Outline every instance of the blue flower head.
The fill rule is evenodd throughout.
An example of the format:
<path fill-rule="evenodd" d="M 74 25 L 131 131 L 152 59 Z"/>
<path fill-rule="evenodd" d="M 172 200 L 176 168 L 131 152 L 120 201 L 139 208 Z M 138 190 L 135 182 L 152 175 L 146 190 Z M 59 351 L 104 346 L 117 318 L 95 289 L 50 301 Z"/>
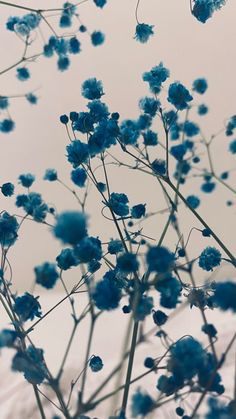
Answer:
<path fill-rule="evenodd" d="M 127 273 L 135 272 L 137 271 L 139 267 L 139 263 L 136 256 L 137 255 L 127 252 L 119 256 L 117 260 L 117 268 L 123 272 L 129 274 Z"/>
<path fill-rule="evenodd" d="M 56 181 L 58 179 L 57 175 L 57 171 L 54 169 L 47 169 L 44 175 L 44 178 L 42 179 L 46 180 L 51 181 L 49 182 Z"/>
<path fill-rule="evenodd" d="M 198 106 L 198 114 L 201 116 L 206 115 L 208 112 L 208 107 L 204 104 L 202 104 Z"/>
<path fill-rule="evenodd" d="M 41 384 L 47 377 L 47 372 L 44 360 L 43 354 L 43 350 L 32 346 L 29 346 L 24 352 L 20 350 L 17 352 L 12 361 L 12 370 L 14 371 L 23 372 L 26 380 L 32 384 L 37 385 Z"/>
<path fill-rule="evenodd" d="M 120 125 L 120 136 L 121 142 L 125 144 L 126 145 L 132 145 L 136 144 L 140 134 L 138 128 L 136 121 L 132 120 L 124 120 Z"/>
<path fill-rule="evenodd" d="M 101 242 L 98 238 L 92 237 L 84 237 L 75 248 L 74 252 L 80 263 L 87 263 L 92 261 L 93 260 L 100 260 L 102 256 L 102 251 Z"/>
<path fill-rule="evenodd" d="M 79 168 L 72 170 L 71 175 L 71 179 L 73 182 L 73 183 L 79 187 L 84 187 L 85 185 L 86 179 L 87 181 L 87 176 L 86 171 L 82 168 L 77 167 Z"/>
<path fill-rule="evenodd" d="M 193 195 L 189 195 L 186 199 L 187 202 L 189 206 L 190 206 L 195 209 L 199 207 L 200 203 L 200 199 L 197 196 Z"/>
<path fill-rule="evenodd" d="M 146 210 L 146 204 L 140 204 L 133 206 L 131 209 L 131 216 L 136 219 L 140 219 L 141 217 L 145 216 Z"/>
<path fill-rule="evenodd" d="M 147 263 L 150 271 L 154 271 L 158 273 L 165 273 L 171 271 L 174 267 L 175 260 L 175 256 L 168 248 L 161 246 L 156 246 L 154 247 L 150 247 L 147 253 L 146 258 Z"/>
<path fill-rule="evenodd" d="M 25 67 L 20 67 L 22 68 L 17 68 L 17 78 L 21 81 L 25 81 L 29 79 L 30 78 L 30 74 L 29 70 Z"/>
<path fill-rule="evenodd" d="M 74 140 L 66 147 L 67 153 L 67 157 L 68 161 L 72 164 L 73 168 L 77 168 L 80 165 L 87 162 L 89 155 L 88 145 L 84 143 L 79 140 Z"/>
<path fill-rule="evenodd" d="M 20 296 L 15 299 L 14 310 L 15 312 L 23 322 L 27 321 L 28 320 L 32 320 L 36 317 L 41 317 L 42 313 L 41 312 L 41 306 L 38 301 L 38 298 L 26 292 L 24 295 Z"/>
<path fill-rule="evenodd" d="M 147 97 L 143 97 L 145 98 L 140 99 L 139 104 L 140 109 L 146 114 L 151 115 L 149 116 L 154 117 L 156 114 L 160 106 L 160 102 L 157 100 L 153 98 Z"/>
<path fill-rule="evenodd" d="M 69 43 L 69 52 L 72 54 L 77 54 L 81 52 L 81 44 L 79 40 L 75 37 L 71 37 L 73 38 L 70 38 Z"/>
<path fill-rule="evenodd" d="M 165 324 L 168 319 L 168 317 L 165 313 L 160 310 L 158 310 L 153 312 L 153 320 L 156 325 L 161 326 Z"/>
<path fill-rule="evenodd" d="M 114 280 L 114 278 L 110 278 L 109 276 L 105 275 L 102 280 L 97 283 L 95 288 L 92 294 L 93 299 L 95 304 L 98 309 L 103 310 L 109 311 L 117 308 L 119 304 L 121 297 L 121 290 L 117 283 Z"/>
<path fill-rule="evenodd" d="M 108 252 L 111 254 L 116 254 L 124 250 L 123 248 L 123 244 L 122 244 L 121 240 L 115 239 L 116 240 L 111 240 L 108 244 Z"/>
<path fill-rule="evenodd" d="M 2 194 L 7 197 L 9 197 L 13 195 L 14 193 L 14 186 L 11 182 L 7 182 L 7 183 L 2 184 L 1 189 Z"/>
<path fill-rule="evenodd" d="M 229 310 L 233 310 L 231 311 L 236 312 L 236 285 L 234 282 L 230 281 L 225 281 L 227 282 L 219 282 L 215 284 L 214 289 L 214 294 L 212 298 L 213 303 L 222 310 L 224 311 Z"/>
<path fill-rule="evenodd" d="M 102 359 L 98 356 L 93 355 L 90 359 L 89 364 L 89 366 L 93 372 L 98 372 L 103 368 L 103 364 Z"/>
<path fill-rule="evenodd" d="M 30 104 L 35 105 L 36 105 L 38 101 L 38 97 L 34 94 L 33 93 L 29 93 L 25 95 L 26 99 Z"/>
<path fill-rule="evenodd" d="M 108 0 L 93 0 L 96 6 L 102 8 L 106 5 L 107 1 Z"/>
<path fill-rule="evenodd" d="M 0 122 L 0 131 L 3 133 L 7 133 L 12 132 L 15 127 L 15 124 L 13 120 L 9 118 L 7 118 L 1 121 Z"/>
<path fill-rule="evenodd" d="M 149 130 L 144 133 L 143 132 L 143 137 L 144 141 L 143 141 L 145 146 L 154 146 L 158 144 L 158 137 L 157 133 L 151 130 Z"/>
<path fill-rule="evenodd" d="M 0 97 L 0 109 L 7 109 L 9 105 L 9 101 L 7 97 L 1 96 Z"/>
<path fill-rule="evenodd" d="M 95 100 L 89 102 L 87 106 L 89 109 L 91 118 L 92 118 L 93 123 L 97 123 L 103 120 L 103 119 L 107 119 L 109 115 L 109 112 L 106 104 L 102 103 L 99 99 L 95 99 Z"/>
<path fill-rule="evenodd" d="M 105 40 L 105 35 L 100 31 L 94 31 L 91 35 L 91 41 L 93 46 L 98 46 L 103 44 Z"/>
<path fill-rule="evenodd" d="M 20 175 L 18 179 L 22 186 L 27 187 L 25 188 L 30 188 L 35 180 L 35 176 L 33 174 L 29 173 L 25 174 Z"/>
<path fill-rule="evenodd" d="M 143 23 L 138 23 L 136 26 L 135 39 L 140 42 L 145 44 L 154 33 L 153 29 L 153 25 L 151 25 Z"/>
<path fill-rule="evenodd" d="M 173 83 L 169 86 L 169 87 L 167 100 L 179 110 L 182 110 L 187 108 L 188 106 L 188 102 L 192 101 L 193 99 L 189 92 L 181 83 L 177 82 Z"/>
<path fill-rule="evenodd" d="M 68 69 L 70 65 L 70 59 L 65 55 L 60 55 L 57 62 L 57 66 L 60 71 L 64 71 Z"/>
<path fill-rule="evenodd" d="M 216 267 L 220 265 L 221 261 L 221 255 L 220 251 L 215 248 L 216 247 L 212 247 L 208 246 L 210 247 L 205 248 L 200 255 L 199 260 L 199 266 L 204 270 L 208 271 L 212 271 L 214 267 Z"/>
<path fill-rule="evenodd" d="M 201 78 L 194 80 L 192 90 L 202 95 L 203 94 L 205 93 L 208 87 L 208 84 L 206 79 L 204 78 Z"/>
<path fill-rule="evenodd" d="M 77 266 L 79 262 L 75 255 L 73 250 L 69 248 L 65 248 L 67 249 L 63 249 L 60 254 L 56 257 L 57 264 L 59 268 L 63 270 L 67 270 L 74 266 Z"/>
<path fill-rule="evenodd" d="M 17 221 L 15 216 L 11 216 L 8 212 L 2 212 L 0 215 L 0 242 L 1 246 L 5 248 L 6 247 L 12 246 L 15 242 L 18 236 L 17 232 L 19 227 L 19 225 Z"/>
<path fill-rule="evenodd" d="M 194 3 L 192 11 L 193 17 L 194 15 L 199 22 L 204 23 L 210 18 L 211 18 L 214 11 L 214 0 L 194 0 Z"/>
<path fill-rule="evenodd" d="M 86 216 L 82 213 L 77 211 L 68 211 L 60 214 L 57 218 L 56 223 L 53 229 L 54 235 L 59 239 L 65 244 L 69 244 L 73 246 L 77 245 L 87 234 L 87 220 Z"/>
<path fill-rule="evenodd" d="M 163 63 L 162 62 L 157 66 L 153 67 L 149 72 L 145 72 L 143 75 L 143 80 L 147 82 L 152 93 L 156 94 L 160 93 L 161 87 L 162 87 L 162 83 L 166 81 L 166 80 L 169 76 L 169 71 L 168 69 L 164 67 Z"/>
<path fill-rule="evenodd" d="M 59 275 L 56 269 L 56 265 L 53 263 L 46 262 L 41 265 L 34 268 L 34 270 L 36 277 L 36 283 L 41 285 L 45 288 L 49 289 L 53 288 L 57 281 L 59 277 Z"/>
<path fill-rule="evenodd" d="M 41 195 L 38 193 L 32 192 L 27 195 L 23 194 L 24 195 L 18 195 L 16 201 L 16 206 L 19 207 L 23 207 L 23 208 L 27 214 L 32 216 L 35 221 L 39 222 L 43 221 L 46 217 L 48 211 L 48 207 L 45 202 L 43 202 Z"/>
<path fill-rule="evenodd" d="M 92 78 L 85 80 L 82 85 L 82 89 L 81 92 L 83 97 L 89 100 L 100 99 L 102 95 L 104 95 L 103 89 L 102 82 L 98 80 L 95 78 Z"/>
<path fill-rule="evenodd" d="M 160 294 L 160 305 L 163 307 L 170 309 L 175 308 L 176 306 L 179 302 L 179 298 L 181 294 L 182 288 L 182 287 L 179 281 L 174 277 L 170 275 L 166 275 L 163 279 L 157 281 L 155 285 L 156 290 L 161 293 Z"/>
<path fill-rule="evenodd" d="M 236 154 L 236 139 L 232 141 L 231 141 L 229 145 L 229 150 L 232 154 Z"/>
<path fill-rule="evenodd" d="M 110 208 L 114 211 L 115 214 L 120 216 L 123 217 L 128 215 L 129 211 L 129 207 L 128 205 L 129 201 L 127 196 L 123 193 L 116 193 L 112 192 L 110 196 L 109 203 Z"/>
<path fill-rule="evenodd" d="M 17 337 L 17 332 L 14 330 L 7 329 L 3 329 L 0 333 L 0 348 L 7 347 L 13 347 L 14 344 Z"/>
<path fill-rule="evenodd" d="M 186 121 L 183 126 L 183 130 L 185 134 L 189 137 L 192 137 L 198 134 L 200 130 L 198 125 L 195 123 L 190 121 Z"/>
<path fill-rule="evenodd" d="M 166 173 L 166 164 L 165 160 L 157 159 L 155 159 L 152 163 L 152 168 L 156 174 L 161 175 L 159 176 L 164 176 Z"/>
<path fill-rule="evenodd" d="M 132 417 L 140 417 L 140 416 L 144 417 L 150 413 L 155 407 L 155 403 L 154 401 L 147 393 L 143 392 L 139 389 L 133 394 L 132 398 L 131 407 Z"/>

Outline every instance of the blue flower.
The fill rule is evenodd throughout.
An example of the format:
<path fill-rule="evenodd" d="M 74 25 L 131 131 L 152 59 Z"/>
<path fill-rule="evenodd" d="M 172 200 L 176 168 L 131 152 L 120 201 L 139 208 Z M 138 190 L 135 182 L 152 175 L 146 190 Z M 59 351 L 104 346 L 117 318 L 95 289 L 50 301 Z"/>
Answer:
<path fill-rule="evenodd" d="M 20 20 L 19 16 L 13 16 L 12 18 L 12 16 L 8 18 L 6 25 L 7 30 L 12 31 L 16 30 L 14 28 L 15 26 Z"/>
<path fill-rule="evenodd" d="M 152 123 L 152 117 L 149 116 L 151 115 L 146 114 L 141 114 L 136 122 L 136 125 L 138 130 L 144 130 L 150 128 L 150 127 Z"/>
<path fill-rule="evenodd" d="M 9 101 L 7 97 L 0 96 L 0 109 L 4 109 L 8 108 L 9 104 Z"/>
<path fill-rule="evenodd" d="M 108 252 L 111 254 L 116 254 L 124 250 L 123 248 L 123 244 L 122 244 L 121 240 L 115 239 L 117 240 L 111 240 L 108 244 Z"/>
<path fill-rule="evenodd" d="M 25 95 L 26 98 L 29 103 L 34 105 L 37 104 L 38 100 L 38 98 L 35 94 L 31 93 L 29 93 Z"/>
<path fill-rule="evenodd" d="M 153 308 L 153 298 L 150 296 L 145 295 L 141 295 L 138 300 L 138 302 L 136 306 L 134 308 L 134 316 L 135 320 L 139 321 L 143 321 L 151 312 Z M 130 307 L 134 306 L 133 305 L 133 300 L 135 297 L 135 293 L 131 295 L 130 302 Z"/>
<path fill-rule="evenodd" d="M 157 246 L 153 247 L 149 247 L 146 257 L 147 264 L 150 271 L 154 271 L 158 273 L 165 273 L 171 271 L 174 267 L 175 257 L 174 253 L 170 252 L 168 248 L 161 246 Z"/>
<path fill-rule="evenodd" d="M 69 43 L 69 52 L 73 54 L 77 54 L 80 53 L 81 49 L 81 44 L 79 40 L 75 37 L 71 37 L 73 38 L 70 38 Z"/>
<path fill-rule="evenodd" d="M 37 13 L 30 13 L 23 16 L 23 22 L 32 30 L 37 28 L 38 27 L 41 20 L 41 16 Z"/>
<path fill-rule="evenodd" d="M 63 249 L 60 254 L 56 257 L 57 264 L 59 268 L 63 270 L 67 270 L 74 266 L 77 266 L 78 264 L 79 263 L 77 258 L 76 258 L 73 250 L 69 248 L 65 248 L 67 249 Z"/>
<path fill-rule="evenodd" d="M 160 305 L 163 307 L 170 309 L 175 308 L 176 306 L 179 302 L 179 298 L 181 294 L 182 288 L 181 284 L 180 283 L 175 277 L 168 275 L 162 279 L 158 280 L 155 285 L 156 290 L 160 292 Z"/>
<path fill-rule="evenodd" d="M 23 37 L 27 37 L 30 33 L 30 29 L 28 25 L 26 23 L 25 24 L 23 20 L 20 20 L 14 24 L 14 31 L 18 34 Z"/>
<path fill-rule="evenodd" d="M 12 361 L 12 370 L 14 371 L 23 372 L 25 379 L 29 382 L 34 385 L 38 385 L 42 383 L 47 376 L 47 372 L 44 360 L 43 354 L 43 350 L 32 346 L 30 346 L 24 352 L 19 349 Z"/>
<path fill-rule="evenodd" d="M 57 218 L 56 224 L 53 229 L 55 237 L 59 238 L 63 243 L 72 245 L 73 246 L 77 245 L 87 234 L 87 220 L 86 216 L 82 213 L 77 211 L 68 211 L 60 214 Z"/>
<path fill-rule="evenodd" d="M 132 145 L 136 144 L 137 141 L 140 133 L 139 132 L 136 122 L 137 121 L 129 120 L 125 120 L 121 122 L 120 129 L 121 137 L 120 135 L 121 142 L 127 145 Z"/>
<path fill-rule="evenodd" d="M 23 194 L 24 195 L 18 195 L 16 201 L 16 206 L 19 207 L 23 207 L 23 208 L 27 214 L 32 216 L 35 221 L 39 222 L 43 221 L 46 217 L 48 210 L 48 206 L 44 203 L 40 194 L 38 193 L 32 192 L 27 195 Z"/>
<path fill-rule="evenodd" d="M 169 87 L 167 100 L 177 108 L 175 109 L 181 110 L 186 109 L 188 106 L 188 102 L 192 101 L 193 97 L 191 96 L 189 92 L 181 83 L 177 82 L 173 83 L 172 83 Z"/>
<path fill-rule="evenodd" d="M 17 332 L 14 330 L 7 329 L 3 329 L 0 333 L 0 348 L 7 347 L 13 347 L 14 344 L 17 337 Z"/>
<path fill-rule="evenodd" d="M 96 100 L 96 99 L 88 103 L 87 107 L 88 107 L 90 111 L 90 115 L 93 121 L 93 123 L 96 123 L 108 118 L 109 114 L 109 112 L 106 104 L 102 103 L 100 100 Z"/>
<path fill-rule="evenodd" d="M 29 70 L 25 67 L 20 67 L 22 68 L 17 68 L 17 78 L 21 81 L 25 81 L 29 79 L 30 78 L 30 74 Z"/>
<path fill-rule="evenodd" d="M 116 193 L 112 192 L 110 196 L 109 203 L 110 208 L 114 211 L 115 214 L 122 217 L 127 216 L 129 212 L 129 208 L 128 203 L 129 201 L 127 196 L 123 193 Z"/>
<path fill-rule="evenodd" d="M 214 294 L 212 298 L 213 303 L 222 310 L 224 311 L 229 310 L 233 310 L 231 311 L 236 312 L 236 285 L 234 282 L 230 281 L 225 281 L 227 282 L 219 282 L 214 285 Z"/>
<path fill-rule="evenodd" d="M 138 23 L 136 26 L 135 39 L 140 42 L 145 44 L 154 33 L 153 30 L 153 25 L 151 25 L 143 23 Z"/>
<path fill-rule="evenodd" d="M 162 62 L 157 66 L 153 67 L 149 72 L 145 72 L 143 75 L 143 80 L 147 82 L 152 93 L 156 94 L 160 93 L 162 85 L 162 83 L 166 81 L 166 80 L 169 76 L 169 70 L 165 68 Z"/>
<path fill-rule="evenodd" d="M 34 270 L 36 277 L 36 283 L 41 285 L 46 288 L 49 289 L 53 288 L 57 281 L 59 277 L 59 275 L 56 269 L 56 265 L 53 263 L 46 262 L 41 265 L 34 268 Z"/>
<path fill-rule="evenodd" d="M 0 122 L 0 131 L 4 133 L 8 133 L 12 131 L 13 131 L 14 127 L 15 129 L 15 124 L 13 120 L 8 118 L 5 119 L 1 121 Z"/>
<path fill-rule="evenodd" d="M 67 28 L 71 26 L 72 25 L 72 21 L 70 16 L 67 14 L 62 14 L 60 18 L 59 26 L 62 28 Z"/>
<path fill-rule="evenodd" d="M 175 146 L 172 146 L 170 150 L 171 153 L 177 160 L 182 161 L 184 156 L 186 153 L 187 149 L 185 144 L 183 143 L 184 144 L 179 144 Z"/>
<path fill-rule="evenodd" d="M 160 310 L 158 310 L 153 312 L 153 320 L 156 325 L 161 326 L 165 324 L 168 318 L 168 316 L 163 312 Z"/>
<path fill-rule="evenodd" d="M 190 206 L 195 209 L 199 207 L 200 203 L 200 199 L 196 196 L 195 195 L 191 195 L 187 197 L 186 200 L 189 206 Z"/>
<path fill-rule="evenodd" d="M 212 324 L 204 324 L 201 329 L 204 333 L 213 338 L 216 337 L 217 333 L 217 331 L 214 325 Z"/>
<path fill-rule="evenodd" d="M 102 82 L 98 80 L 95 78 L 92 78 L 85 80 L 82 85 L 82 89 L 81 92 L 83 97 L 89 100 L 100 99 L 102 95 L 104 95 L 103 89 Z"/>
<path fill-rule="evenodd" d="M 94 302 L 97 308 L 101 310 L 105 310 L 109 311 L 117 308 L 119 304 L 121 297 L 121 290 L 117 283 L 113 280 L 115 279 L 105 275 L 103 279 L 97 283 L 92 295 Z"/>
<path fill-rule="evenodd" d="M 14 186 L 11 182 L 7 182 L 7 183 L 2 184 L 1 189 L 2 194 L 7 197 L 9 196 L 9 197 L 13 195 L 14 193 Z"/>
<path fill-rule="evenodd" d="M 74 252 L 80 263 L 87 263 L 92 261 L 93 260 L 100 260 L 102 256 L 102 251 L 101 242 L 98 238 L 92 237 L 86 237 L 82 239 L 74 250 Z"/>
<path fill-rule="evenodd" d="M 25 188 L 30 188 L 35 180 L 35 176 L 33 174 L 29 173 L 25 174 L 20 175 L 18 179 L 22 186 L 27 187 Z"/>
<path fill-rule="evenodd" d="M 236 154 L 236 139 L 232 141 L 229 145 L 229 150 L 232 154 Z"/>
<path fill-rule="evenodd" d="M 117 260 L 117 268 L 121 270 L 123 272 L 129 274 L 127 273 L 135 272 L 137 271 L 139 267 L 139 263 L 136 256 L 137 255 L 127 252 L 119 256 Z"/>
<path fill-rule="evenodd" d="M 154 146 L 158 144 L 158 137 L 157 133 L 156 133 L 151 130 L 149 130 L 145 133 L 143 133 L 144 143 L 147 146 Z"/>
<path fill-rule="evenodd" d="M 202 23 L 204 23 L 210 18 L 211 18 L 214 11 L 214 4 L 212 0 L 194 0 L 194 4 L 193 6 L 192 13 L 196 18 L 198 20 Z"/>
<path fill-rule="evenodd" d="M 51 181 L 49 182 L 56 181 L 58 179 L 57 175 L 57 171 L 54 169 L 47 169 L 44 175 L 44 178 L 42 179 L 46 180 Z"/>
<path fill-rule="evenodd" d="M 66 56 L 60 55 L 57 62 L 58 69 L 61 71 L 64 71 L 68 69 L 70 64 L 70 59 Z"/>
<path fill-rule="evenodd" d="M 89 155 L 88 145 L 84 143 L 83 143 L 79 140 L 73 140 L 66 148 L 68 154 L 67 157 L 68 161 L 72 164 L 73 168 L 77 168 L 80 165 L 87 162 Z"/>
<path fill-rule="evenodd" d="M 208 84 L 206 79 L 204 78 L 198 78 L 200 79 L 196 79 L 193 83 L 193 91 L 194 91 L 200 94 L 204 94 L 206 91 L 208 87 Z"/>
<path fill-rule="evenodd" d="M 160 102 L 153 98 L 145 97 L 141 99 L 140 98 L 139 105 L 140 109 L 143 110 L 144 113 L 149 115 L 153 118 L 156 114 L 160 106 Z"/>
<path fill-rule="evenodd" d="M 60 121 L 61 123 L 66 125 L 69 121 L 69 120 L 68 116 L 64 114 L 65 115 L 61 115 L 60 117 Z"/>
<path fill-rule="evenodd" d="M 132 397 L 131 408 L 132 415 L 133 417 L 137 417 L 141 416 L 144 417 L 149 413 L 155 408 L 155 403 L 153 399 L 146 393 L 140 391 L 142 390 L 138 389 L 133 395 Z"/>
<path fill-rule="evenodd" d="M 206 414 L 205 419 L 217 419 L 215 418 L 234 419 L 235 417 L 234 408 L 235 400 L 231 403 L 227 404 L 222 403 L 218 398 L 213 397 L 208 399 L 209 410 Z"/>
<path fill-rule="evenodd" d="M 131 209 L 131 216 L 136 219 L 140 219 L 141 217 L 145 216 L 146 210 L 146 204 L 140 204 L 133 206 Z"/>
<path fill-rule="evenodd" d="M 98 356 L 93 355 L 90 359 L 89 364 L 89 366 L 93 372 L 98 372 L 103 368 L 103 364 L 102 359 Z"/>
<path fill-rule="evenodd" d="M 94 31 L 91 35 L 91 41 L 93 46 L 98 46 L 104 43 L 105 39 L 105 35 L 100 31 Z"/>
<path fill-rule="evenodd" d="M 221 262 L 221 255 L 220 251 L 213 247 L 208 246 L 208 247 L 204 249 L 200 255 L 199 260 L 199 266 L 204 270 L 208 271 L 212 271 L 214 267 L 219 266 Z"/>
<path fill-rule="evenodd" d="M 106 5 L 107 1 L 108 0 L 93 0 L 96 6 L 102 8 Z"/>
<path fill-rule="evenodd" d="M 204 104 L 202 104 L 198 106 L 198 114 L 202 116 L 203 115 L 207 114 L 208 112 L 208 107 Z"/>
<path fill-rule="evenodd" d="M 198 134 L 200 130 L 198 126 L 198 125 L 193 122 L 189 121 L 186 121 L 183 125 L 183 130 L 184 132 L 188 137 L 192 137 Z"/>
<path fill-rule="evenodd" d="M 79 186 L 80 187 L 84 187 L 85 185 L 86 179 L 87 181 L 87 176 L 86 171 L 82 168 L 78 168 L 74 170 L 72 170 L 71 175 L 71 179 L 75 185 Z"/>
<path fill-rule="evenodd" d="M 27 292 L 24 295 L 20 296 L 15 299 L 14 309 L 15 313 L 19 316 L 20 320 L 24 322 L 28 320 L 32 320 L 36 317 L 41 317 L 42 313 L 41 312 L 41 306 L 39 302 L 38 301 L 38 297 L 35 297 Z"/>
<path fill-rule="evenodd" d="M 151 165 L 153 170 L 154 170 L 155 173 L 161 176 L 164 176 L 166 173 L 166 164 L 165 160 L 157 159 L 155 159 L 152 163 Z"/>
<path fill-rule="evenodd" d="M 18 236 L 17 232 L 19 227 L 19 225 L 15 217 L 10 215 L 9 213 L 4 211 L 0 215 L 0 242 L 1 246 L 5 248 L 6 247 L 12 246 L 15 242 Z"/>
<path fill-rule="evenodd" d="M 89 133 L 93 131 L 94 129 L 94 123 L 93 118 L 92 118 L 90 113 L 86 112 L 79 112 L 81 113 L 77 114 L 77 118 L 72 124 L 73 129 L 75 132 L 75 130 L 79 131 L 83 133 Z"/>
<path fill-rule="evenodd" d="M 205 193 L 209 193 L 213 192 L 214 188 L 215 190 L 216 184 L 215 182 L 206 181 L 208 182 L 204 182 L 201 186 L 202 193 L 203 192 Z"/>

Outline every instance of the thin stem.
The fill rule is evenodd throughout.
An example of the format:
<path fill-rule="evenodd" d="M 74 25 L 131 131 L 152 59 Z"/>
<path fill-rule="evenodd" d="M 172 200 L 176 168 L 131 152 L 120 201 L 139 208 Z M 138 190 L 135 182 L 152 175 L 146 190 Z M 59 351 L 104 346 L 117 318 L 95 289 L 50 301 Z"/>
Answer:
<path fill-rule="evenodd" d="M 37 386 L 35 385 L 33 385 L 34 392 L 36 399 L 40 414 L 42 419 L 46 419 L 46 417 L 43 409 L 42 402 L 41 402 Z"/>
<path fill-rule="evenodd" d="M 134 357 L 136 346 L 137 337 L 138 333 L 139 323 L 140 322 L 136 321 L 134 323 L 132 339 L 128 364 L 126 379 L 124 389 L 121 412 L 124 414 L 126 413 L 129 391 L 131 381 L 131 377 L 133 365 Z"/>

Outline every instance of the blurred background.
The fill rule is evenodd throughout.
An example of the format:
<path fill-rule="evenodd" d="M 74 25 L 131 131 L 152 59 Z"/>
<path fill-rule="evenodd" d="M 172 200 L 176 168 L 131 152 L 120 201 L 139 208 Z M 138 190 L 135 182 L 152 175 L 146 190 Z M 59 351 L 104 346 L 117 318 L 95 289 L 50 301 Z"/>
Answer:
<path fill-rule="evenodd" d="M 110 112 L 119 112 L 122 118 L 137 118 L 139 114 L 138 105 L 139 98 L 148 95 L 148 87 L 142 80 L 142 74 L 161 62 L 170 70 L 170 81 L 180 81 L 190 89 L 194 79 L 205 76 L 210 88 L 197 104 L 206 103 L 211 111 L 200 121 L 206 139 L 221 130 L 227 119 L 235 113 L 235 102 L 236 90 L 235 75 L 236 3 L 231 0 L 204 25 L 191 16 L 188 0 L 151 0 L 141 1 L 138 13 L 139 21 L 155 25 L 155 34 L 146 45 L 134 41 L 136 0 L 110 0 L 103 10 L 96 8 L 92 0 L 79 5 L 80 18 L 90 32 L 101 29 L 106 35 L 106 42 L 100 47 L 93 47 L 87 34 L 81 34 L 82 53 L 72 58 L 70 69 L 62 73 L 57 71 L 56 60 L 42 57 L 28 65 L 32 78 L 23 84 L 16 79 L 16 68 L 0 76 L 0 96 L 13 96 L 33 91 L 40 97 L 37 106 L 31 106 L 22 98 L 14 98 L 11 102 L 10 112 L 17 125 L 11 134 L 0 134 L 1 147 L 0 160 L 0 183 L 9 182 L 16 184 L 19 174 L 30 172 L 37 176 L 34 191 L 41 192 L 45 201 L 54 205 L 58 212 L 78 207 L 75 198 L 61 184 L 50 184 L 42 180 L 46 168 L 56 168 L 61 180 L 72 187 L 70 180 L 70 167 L 66 160 L 67 135 L 59 120 L 59 115 L 73 111 L 85 111 L 86 102 L 81 95 L 81 84 L 86 78 L 95 77 L 103 82 L 105 95 L 103 99 L 109 107 Z M 13 286 L 18 292 L 30 291 L 34 280 L 33 267 L 45 261 L 54 261 L 62 246 L 52 237 L 48 227 L 28 221 L 22 227 L 20 239 L 8 254 L 13 271 Z M 69 335 L 72 325 L 69 310 L 69 304 L 65 303 L 31 334 L 35 344 L 45 349 L 45 355 L 49 365 L 56 371 L 65 347 L 65 329 Z M 235 208 L 226 206 L 226 201 L 233 198 L 231 193 L 218 184 L 215 195 L 201 196 L 200 213 L 234 254 L 235 248 Z M 108 171 L 112 190 L 127 193 L 133 205 L 145 201 L 150 212 L 165 207 L 165 202 L 152 181 L 136 173 L 111 166 Z M 28 385 L 18 375 L 10 375 L 8 371 L 12 354 L 3 353 L 0 364 L 4 378 L 0 387 L 1 419 L 10 418 L 13 412 L 17 418 L 37 417 L 36 413 L 32 416 L 32 404 L 27 408 L 25 404 L 26 395 L 30 391 Z M 94 351 L 102 354 L 108 370 L 114 363 L 122 346 L 126 320 L 118 312 L 113 315 L 105 315 L 106 329 L 101 324 L 94 341 Z M 0 48 L 1 66 L 0 71 L 16 62 L 21 55 L 24 46 L 21 40 L 4 28 L 9 15 L 24 15 L 24 11 L 0 4 Z M 115 236 L 115 229 L 101 215 L 102 205 L 95 191 L 91 190 L 86 207 L 89 214 L 90 235 L 100 235 L 104 242 Z M 236 186 L 235 165 L 236 157 L 228 152 L 229 140 L 223 133 L 214 141 L 213 154 L 215 167 L 219 174 L 226 170 L 232 170 L 229 183 Z M 200 316 L 197 309 L 187 311 L 187 321 L 185 311 L 168 325 L 172 338 L 191 332 L 200 337 Z M 230 314 L 209 313 L 209 317 L 219 323 L 219 345 L 227 344 L 233 326 Z M 81 329 L 79 340 L 74 345 L 68 368 L 67 386 L 73 376 L 73 365 L 83 362 L 81 343 L 86 335 L 88 326 L 85 322 Z M 59 284 L 56 289 L 46 295 L 41 288 L 35 288 L 35 294 L 41 296 L 40 300 L 44 312 L 61 298 L 63 291 Z M 61 8 L 62 1 L 19 0 L 18 4 L 36 8 Z M 179 215 L 185 237 L 193 226 L 200 227 L 189 211 L 182 207 Z M 162 230 L 166 215 L 148 221 L 145 233 L 157 237 Z M 196 257 L 203 248 L 201 235 L 194 232 L 190 244 L 191 257 Z M 200 192 L 199 179 L 194 179 L 183 188 L 185 195 Z M 216 273 L 216 279 L 232 278 L 234 274 L 230 266 L 226 265 Z M 14 200 L 1 197 L 1 208 L 15 213 Z M 230 393 L 233 385 L 231 356 L 225 371 Z M 99 419 L 107 418 L 111 412 L 107 406 L 96 411 Z M 69 287 L 76 281 L 76 274 L 69 272 L 67 282 Z M 107 329 L 115 327 L 116 332 L 111 344 Z M 57 28 L 59 18 L 56 12 L 49 20 Z M 32 48 L 36 52 L 40 49 L 41 41 L 37 37 Z M 138 354 L 137 363 L 142 365 L 145 349 Z M 147 381 L 144 387 L 152 389 L 156 381 L 154 376 L 151 382 Z M 199 269 L 197 273 L 200 284 L 205 280 L 204 274 Z M 171 232 L 166 237 L 166 244 L 174 244 Z M 151 352 L 158 352 L 156 341 L 151 342 Z M 7 320 L 1 308 L 1 322 L 5 327 Z M 81 297 L 77 303 L 83 307 L 86 303 L 86 297 Z M 89 384 L 91 388 L 97 384 L 89 376 Z M 193 112 L 192 120 L 199 122 L 199 117 Z M 203 245 L 214 244 L 211 239 L 206 239 Z M 171 417 L 166 410 L 162 418 Z M 21 187 L 17 185 L 17 192 L 23 193 Z M 163 133 L 159 132 L 160 139 L 164 141 Z M 45 25 L 45 35 L 50 35 Z"/>

